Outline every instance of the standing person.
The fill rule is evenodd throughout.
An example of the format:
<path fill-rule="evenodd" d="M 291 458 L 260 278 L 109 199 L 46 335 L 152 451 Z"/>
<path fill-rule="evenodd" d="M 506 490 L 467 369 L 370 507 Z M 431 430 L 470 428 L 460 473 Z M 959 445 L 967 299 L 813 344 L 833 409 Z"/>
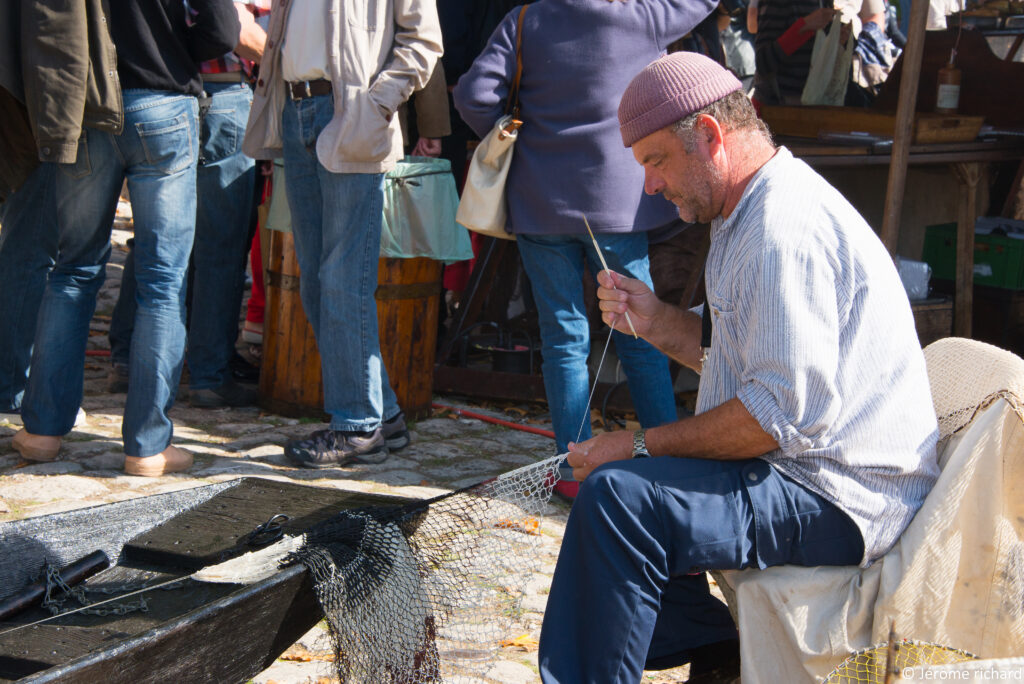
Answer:
<path fill-rule="evenodd" d="M 619 108 L 622 139 L 645 170 L 645 189 L 671 199 L 684 220 L 710 222 L 712 239 L 706 266 L 707 318 L 659 301 L 644 283 L 618 274 L 600 273 L 598 294 L 605 322 L 621 330 L 627 310 L 640 334 L 681 363 L 702 373 L 695 416 L 635 433 L 609 432 L 572 447 L 567 460 L 583 483 L 568 521 L 545 613 L 538 658 L 545 682 L 594 681 L 637 682 L 644 667 L 670 667 L 691 661 L 691 674 L 714 667 L 714 661 L 699 657 L 737 638 L 726 606 L 709 594 L 705 571 L 779 565 L 867 565 L 888 551 L 913 517 L 938 475 L 935 453 L 938 431 L 923 354 L 916 335 L 911 309 L 891 258 L 871 228 L 841 194 L 785 148 L 776 148 L 734 75 L 700 55 L 676 52 L 645 67 L 626 89 Z"/>
<path fill-rule="evenodd" d="M 569 442 L 591 434 L 588 411 L 590 331 L 582 281 L 585 263 L 593 274 L 602 268 L 582 218 L 585 214 L 610 267 L 650 284 L 647 231 L 670 223 L 676 216 L 669 201 L 644 195 L 642 173 L 622 147 L 616 121 L 616 103 L 634 73 L 664 52 L 669 44 L 690 31 L 714 10 L 718 2 L 670 0 L 580 3 L 572 0 L 550 0 L 529 5 L 522 22 L 521 127 L 506 186 L 508 209 L 507 229 L 516 235 L 519 250 L 536 302 L 541 331 L 545 388 L 552 415 L 558 453 L 565 453 Z M 518 9 L 507 14 L 476 61 L 455 87 L 454 100 L 460 114 L 479 136 L 485 136 L 506 110 L 508 94 L 515 75 Z M 627 330 L 612 333 L 641 425 L 649 427 L 675 420 L 677 414 L 667 358 L 645 341 L 636 339 Z M 575 492 L 571 486 L 559 491 L 571 497 Z"/>
<path fill-rule="evenodd" d="M 0 125 L 5 133 L 0 138 L 0 201 L 0 264 L 0 318 L 8 329 L 0 338 L 0 419 L 21 426 L 21 406 L 26 385 L 37 318 L 48 275 L 56 260 L 58 242 L 54 192 L 57 165 L 76 161 L 79 140 L 85 127 L 116 133 L 123 128 L 121 88 L 115 73 L 115 49 L 104 18 L 105 1 L 87 0 L 56 11 L 52 3 L 0 2 Z M 84 419 L 84 412 L 78 409 L 78 420 Z"/>
<path fill-rule="evenodd" d="M 787 104 L 799 104 L 810 68 L 814 38 L 817 31 L 829 25 L 835 13 L 832 0 L 759 0 L 755 40 L 755 57 L 754 98 L 759 103 L 774 105 Z"/>
<path fill-rule="evenodd" d="M 56 174 L 57 258 L 42 300 L 22 415 L 25 427 L 14 436 L 13 444 L 26 459 L 45 461 L 58 457 L 62 436 L 71 429 L 83 392 L 84 352 L 97 291 L 102 284 L 111 249 L 109 236 L 121 187 L 126 177 L 133 204 L 138 307 L 130 363 L 130 379 L 122 427 L 126 473 L 152 477 L 189 468 L 193 457 L 170 444 L 174 427 L 166 413 L 174 401 L 182 365 L 184 348 L 184 280 L 195 227 L 195 191 L 198 138 L 198 96 L 202 91 L 196 63 L 233 49 L 239 36 L 239 21 L 230 0 L 191 0 L 188 7 L 179 0 L 139 3 L 115 2 L 107 21 L 117 52 L 117 71 L 121 83 L 125 124 L 120 135 L 88 128 L 79 142 L 75 163 L 60 165 Z"/>
<path fill-rule="evenodd" d="M 273 5 L 265 54 L 242 149 L 254 159 L 283 158 L 297 259 L 302 274 L 300 288 L 303 309 L 314 331 L 322 361 L 325 410 L 331 417 L 329 428 L 286 444 L 285 455 L 299 466 L 317 468 L 384 460 L 389 450 L 407 446 L 410 437 L 380 354 L 375 298 L 383 201 L 383 176 L 403 154 L 403 142 L 396 111 L 415 89 L 424 87 L 441 52 L 441 35 L 434 0 L 382 0 L 368 4 L 358 0 L 283 0 Z"/>
<path fill-rule="evenodd" d="M 234 381 L 230 364 L 235 352 L 247 254 L 256 178 L 254 160 L 242 153 L 241 145 L 252 97 L 249 78 L 264 49 L 265 33 L 256 22 L 257 15 L 270 12 L 267 0 L 234 2 L 242 29 L 237 47 L 231 52 L 199 65 L 202 87 L 195 234 L 189 268 L 186 358 L 189 382 L 188 404 L 200 408 L 255 405 L 258 392 Z M 135 314 L 135 257 L 130 252 L 122 276 L 122 285 L 110 324 L 111 372 L 108 387 L 112 390 L 126 390 L 129 376 L 128 367 Z"/>

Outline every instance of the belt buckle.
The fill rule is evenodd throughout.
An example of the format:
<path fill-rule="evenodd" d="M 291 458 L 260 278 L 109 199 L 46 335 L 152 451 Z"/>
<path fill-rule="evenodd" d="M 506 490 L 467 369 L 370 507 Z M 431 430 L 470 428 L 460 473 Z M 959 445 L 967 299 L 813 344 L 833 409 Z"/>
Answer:
<path fill-rule="evenodd" d="M 293 101 L 299 101 L 303 99 L 311 97 L 310 81 L 306 80 L 301 82 L 291 84 L 289 91 L 290 96 Z M 296 97 L 294 86 L 299 85 L 304 86 L 305 94 L 301 93 Z"/>

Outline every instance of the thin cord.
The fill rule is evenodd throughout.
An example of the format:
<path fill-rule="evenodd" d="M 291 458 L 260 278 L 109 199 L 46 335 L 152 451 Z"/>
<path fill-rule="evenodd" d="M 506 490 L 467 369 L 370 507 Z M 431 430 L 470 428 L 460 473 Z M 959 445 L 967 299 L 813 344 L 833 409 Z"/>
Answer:
<path fill-rule="evenodd" d="M 132 592 L 94 603 L 90 604 L 55 615 L 34 622 L 0 631 L 0 636 L 19 630 L 35 626 L 55 619 L 64 617 L 88 609 L 92 609 L 110 602 L 123 600 L 132 596 L 182 581 L 183 577 L 179 577 L 174 579 L 140 589 Z"/>
<path fill-rule="evenodd" d="M 598 367 L 588 399 L 583 418 L 579 430 L 576 441 L 578 443 L 583 430 L 589 419 L 590 415 L 590 407 L 596 388 L 612 336 L 610 329 L 599 363 Z"/>

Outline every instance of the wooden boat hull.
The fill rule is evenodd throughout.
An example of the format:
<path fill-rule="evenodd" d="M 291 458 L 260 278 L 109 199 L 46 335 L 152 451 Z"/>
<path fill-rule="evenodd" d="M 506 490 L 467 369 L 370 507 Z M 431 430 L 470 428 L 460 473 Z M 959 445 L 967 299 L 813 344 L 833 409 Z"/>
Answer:
<path fill-rule="evenodd" d="M 263 670 L 323 617 L 312 586 L 303 566 L 289 567 L 262 581 L 248 586 L 206 584 L 187 580 L 179 587 L 144 592 L 151 606 L 146 613 L 100 616 L 78 613 L 3 634 L 12 627 L 29 624 L 48 615 L 37 607 L 0 624 L 0 682 L 38 683 L 45 682 L 176 682 L 217 683 L 244 682 Z M 236 481 L 20 521 L 0 524 L 0 601 L 27 583 L 32 571 L 45 561 L 60 566 L 101 548 L 117 565 L 85 581 L 87 587 L 115 586 L 142 578 L 150 585 L 190 574 L 196 569 L 244 552 L 246 535 L 254 528 L 253 521 L 265 521 L 278 512 L 291 516 L 285 532 L 292 534 L 346 507 L 405 502 L 397 498 L 246 478 Z M 64 610 L 77 606 L 69 601 Z"/>

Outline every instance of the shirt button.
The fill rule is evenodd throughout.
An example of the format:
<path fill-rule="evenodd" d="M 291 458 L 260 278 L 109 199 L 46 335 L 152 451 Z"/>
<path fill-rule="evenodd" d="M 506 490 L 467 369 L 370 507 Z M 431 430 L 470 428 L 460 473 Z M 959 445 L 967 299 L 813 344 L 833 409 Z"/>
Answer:
<path fill-rule="evenodd" d="M 51 149 L 48 147 L 43 147 L 42 150 L 43 154 L 48 156 L 51 152 Z"/>
<path fill-rule="evenodd" d="M 273 40 L 268 40 L 267 43 L 267 48 L 273 49 L 272 48 L 274 47 L 274 43 Z"/>
<path fill-rule="evenodd" d="M 257 82 L 257 85 L 261 87 L 265 84 L 264 83 L 263 79 L 259 79 Z"/>
<path fill-rule="evenodd" d="M 749 472 L 747 476 L 750 481 L 755 481 L 755 483 L 758 479 L 758 475 L 753 472 Z"/>

